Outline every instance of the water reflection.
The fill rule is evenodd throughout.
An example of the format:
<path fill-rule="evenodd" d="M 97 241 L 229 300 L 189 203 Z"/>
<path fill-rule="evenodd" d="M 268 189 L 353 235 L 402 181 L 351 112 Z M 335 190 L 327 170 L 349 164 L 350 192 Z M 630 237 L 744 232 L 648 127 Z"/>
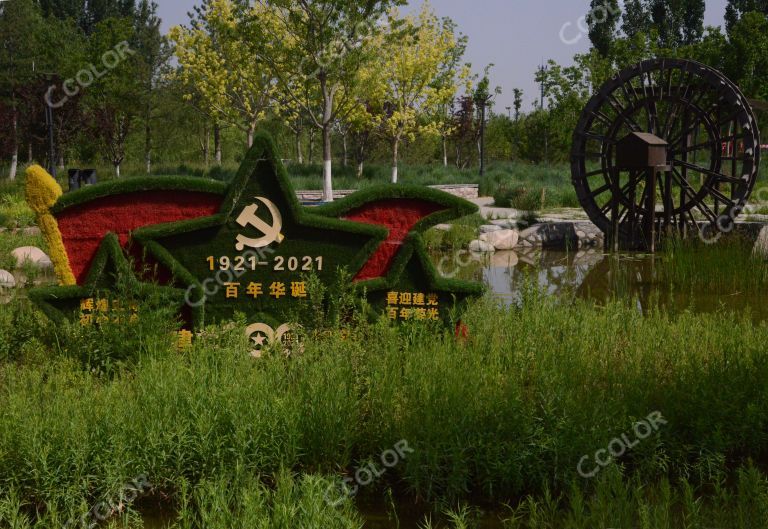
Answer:
<path fill-rule="evenodd" d="M 574 252 L 529 249 L 525 251 L 497 252 L 493 254 L 472 254 L 465 252 L 457 259 L 454 253 L 444 252 L 434 254 L 435 263 L 443 262 L 442 276 L 483 282 L 506 304 L 519 304 L 524 287 L 533 281 L 542 291 L 554 296 L 574 296 L 601 304 L 614 299 L 631 301 L 642 313 L 661 308 L 675 314 L 688 309 L 695 312 L 711 312 L 723 310 L 747 313 L 756 321 L 768 321 L 768 308 L 763 302 L 763 292 L 750 291 L 722 292 L 704 288 L 682 288 L 673 286 L 664 279 L 664 254 L 653 255 L 638 253 L 607 254 L 597 249 Z M 446 262 L 454 263 L 454 268 L 444 266 Z"/>

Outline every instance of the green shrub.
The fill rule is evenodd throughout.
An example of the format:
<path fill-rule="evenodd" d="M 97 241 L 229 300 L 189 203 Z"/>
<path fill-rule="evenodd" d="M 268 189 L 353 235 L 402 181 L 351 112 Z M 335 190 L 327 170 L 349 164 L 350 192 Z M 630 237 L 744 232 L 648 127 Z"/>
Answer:
<path fill-rule="evenodd" d="M 55 343 L 61 354 L 78 362 L 85 370 L 98 375 L 112 376 L 123 369 L 134 366 L 143 358 L 166 354 L 174 348 L 174 337 L 180 326 L 174 319 L 175 315 L 174 308 L 167 306 L 160 297 L 139 300 L 129 289 L 122 289 L 116 298 L 110 302 L 110 306 L 118 306 L 123 308 L 110 313 L 102 320 L 89 325 L 82 325 L 79 321 L 67 322 L 54 330 Z M 98 295 L 94 295 L 94 301 L 98 300 Z M 98 308 L 93 312 L 99 315 Z"/>
<path fill-rule="evenodd" d="M 209 170 L 206 175 L 209 178 L 220 181 L 230 181 L 234 176 L 236 172 L 235 170 L 216 165 Z"/>
<path fill-rule="evenodd" d="M 542 205 L 542 190 L 522 185 L 520 185 L 510 188 L 500 187 L 493 199 L 496 207 L 508 208 L 512 208 L 524 211 L 532 211 L 541 209 Z"/>
<path fill-rule="evenodd" d="M 34 224 L 35 218 L 34 214 L 31 209 L 27 206 L 24 196 L 24 189 L 21 183 L 0 185 L 0 227 L 13 228 L 30 226 Z"/>

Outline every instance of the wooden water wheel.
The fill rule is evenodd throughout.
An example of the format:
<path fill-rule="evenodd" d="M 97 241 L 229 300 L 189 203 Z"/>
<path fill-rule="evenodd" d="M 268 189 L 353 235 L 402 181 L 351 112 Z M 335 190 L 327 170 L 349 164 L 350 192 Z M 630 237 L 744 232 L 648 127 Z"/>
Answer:
<path fill-rule="evenodd" d="M 580 202 L 592 221 L 602 230 L 627 246 L 654 246 L 657 234 L 673 231 L 687 233 L 691 228 L 728 230 L 745 205 L 751 193 L 758 175 L 760 144 L 757 121 L 749 103 L 737 86 L 716 70 L 694 61 L 675 59 L 653 59 L 625 69 L 602 86 L 584 108 L 574 133 L 572 153 L 572 179 Z M 654 167 L 642 169 L 621 159 L 619 146 L 626 143 L 629 136 L 650 138 L 649 143 L 666 150 L 664 163 L 654 162 Z"/>

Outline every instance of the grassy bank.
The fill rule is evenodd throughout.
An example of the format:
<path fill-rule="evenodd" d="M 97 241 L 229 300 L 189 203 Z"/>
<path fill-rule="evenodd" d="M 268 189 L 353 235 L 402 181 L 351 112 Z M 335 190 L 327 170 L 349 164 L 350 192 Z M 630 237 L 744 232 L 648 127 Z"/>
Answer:
<path fill-rule="evenodd" d="M 765 514 L 765 471 L 768 453 L 767 327 L 730 314 L 669 316 L 659 312 L 644 317 L 623 303 L 597 308 L 585 302 L 546 298 L 530 292 L 521 308 L 498 308 L 489 299 L 474 306 L 466 319 L 473 333 L 467 343 L 417 327 L 395 330 L 384 324 L 364 325 L 308 337 L 304 352 L 288 359 L 278 354 L 254 363 L 239 329 L 211 329 L 186 353 L 176 352 L 158 315 L 146 314 L 135 327 L 90 330 L 51 327 L 23 302 L 0 308 L 0 340 L 4 357 L 0 366 L 0 486 L 5 522 L 16 512 L 40 518 L 41 527 L 50 527 L 105 497 L 115 497 L 126 480 L 145 474 L 170 512 L 181 512 L 180 527 L 199 526 L 208 506 L 240 502 L 267 517 L 259 502 L 298 507 L 306 496 L 317 516 L 342 516 L 311 493 L 313 480 L 350 474 L 405 439 L 413 451 L 363 492 L 377 495 L 389 488 L 408 498 L 453 505 L 463 502 L 491 506 L 512 505 L 520 520 L 561 520 L 551 527 L 585 527 L 604 519 L 606 527 L 666 527 L 655 523 L 627 525 L 630 514 L 680 516 L 685 501 L 699 502 L 701 509 L 725 509 L 731 527 L 754 527 L 737 523 L 743 509 Z M 578 465 L 654 411 L 667 423 L 588 480 L 580 475 Z M 274 477 L 295 472 L 296 497 L 281 494 Z M 105 371 L 104 356 L 122 355 Z M 198 493 L 213 497 L 190 501 Z"/>
<path fill-rule="evenodd" d="M 403 165 L 400 171 L 399 182 L 418 185 L 459 184 L 479 184 L 481 196 L 516 196 L 513 206 L 523 209 L 538 209 L 579 206 L 575 193 L 570 182 L 568 166 L 542 166 L 519 162 L 497 162 L 490 165 L 486 175 L 482 179 L 476 169 L 460 170 L 453 166 L 445 167 L 438 165 L 415 166 Z M 31 210 L 27 208 L 23 198 L 23 176 L 14 183 L 0 179 L 0 227 L 30 226 L 34 220 Z M 340 166 L 334 167 L 334 189 L 354 190 L 390 182 L 391 168 L 381 165 L 370 165 L 366 169 L 362 178 L 357 178 L 354 168 Z M 234 176 L 238 168 L 234 166 L 207 168 L 199 166 L 180 165 L 156 168 L 155 175 L 159 177 L 179 175 L 204 177 L 227 181 Z M 288 165 L 287 168 L 296 190 L 322 190 L 322 165 Z M 138 167 L 133 172 L 129 166 L 123 174 L 123 178 L 146 176 Z M 112 172 L 105 169 L 98 172 L 100 181 L 113 179 Z M 60 182 L 66 191 L 68 183 L 60 178 Z"/>

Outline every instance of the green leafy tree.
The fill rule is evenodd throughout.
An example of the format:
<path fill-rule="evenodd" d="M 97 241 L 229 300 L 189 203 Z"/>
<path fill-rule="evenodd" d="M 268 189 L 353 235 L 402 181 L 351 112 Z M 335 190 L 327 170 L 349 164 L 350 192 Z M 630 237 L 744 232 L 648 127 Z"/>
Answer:
<path fill-rule="evenodd" d="M 586 18 L 589 29 L 589 36 L 593 46 L 602 56 L 608 56 L 616 36 L 617 27 L 620 20 L 621 10 L 618 4 L 618 0 L 592 0 L 590 6 L 590 10 Z"/>
<path fill-rule="evenodd" d="M 733 35 L 734 29 L 737 23 L 746 13 L 753 12 L 761 13 L 768 16 L 768 0 L 728 0 L 725 13 L 726 27 L 729 35 Z"/>
<path fill-rule="evenodd" d="M 33 0 L 16 0 L 0 4 L 0 59 L 0 103 L 6 108 L 10 121 L 8 125 L 9 133 L 10 169 L 8 175 L 10 179 L 15 179 L 18 167 L 20 136 L 21 136 L 20 121 L 22 113 L 30 110 L 24 103 L 21 93 L 23 89 L 39 77 L 39 68 L 46 66 L 42 64 L 43 51 L 42 34 L 43 20 L 39 9 Z"/>
<path fill-rule="evenodd" d="M 428 4 L 424 5 L 418 16 L 408 16 L 401 20 L 395 11 L 390 16 L 390 27 L 399 29 L 378 36 L 373 42 L 375 47 L 381 51 L 378 60 L 372 61 L 366 66 L 368 83 L 368 89 L 380 103 L 383 112 L 380 128 L 381 135 L 391 145 L 392 163 L 392 183 L 398 183 L 399 150 L 402 142 L 413 142 L 418 134 L 434 135 L 439 133 L 435 121 L 427 118 L 436 108 L 451 100 L 456 92 L 455 79 L 440 69 L 448 62 L 452 61 L 456 43 L 455 26 L 452 22 L 439 19 Z M 447 75 L 448 79 L 438 80 L 442 75 Z"/>
<path fill-rule="evenodd" d="M 501 88 L 497 87 L 492 90 L 490 84 L 490 71 L 493 66 L 491 63 L 485 68 L 483 77 L 479 81 L 476 86 L 473 93 L 473 100 L 477 108 L 477 117 L 479 125 L 479 142 L 478 146 L 480 161 L 480 176 L 485 175 L 485 133 L 487 121 L 487 115 L 492 113 L 493 101 L 496 95 L 501 94 Z"/>
<path fill-rule="evenodd" d="M 323 196 L 326 201 L 333 201 L 332 170 L 332 135 L 334 124 L 339 120 L 344 120 L 356 108 L 355 87 L 359 81 L 359 70 L 374 58 L 379 51 L 370 46 L 371 40 L 382 31 L 378 21 L 394 6 L 405 4 L 404 0 L 370 0 L 363 2 L 351 0 L 256 0 L 253 6 L 244 7 L 249 23 L 245 32 L 253 59 L 268 67 L 276 81 L 276 90 L 283 97 L 291 99 L 302 109 L 311 126 L 322 132 L 323 154 Z M 307 83 L 314 84 L 312 100 L 304 99 Z"/>
<path fill-rule="evenodd" d="M 519 121 L 522 106 L 523 98 L 523 90 L 518 88 L 513 89 L 514 99 L 514 105 L 513 103 L 515 114 L 515 121 Z"/>
<path fill-rule="evenodd" d="M 99 23 L 109 18 L 133 18 L 137 13 L 136 0 L 38 0 L 43 13 L 47 17 L 51 16 L 63 20 L 73 20 L 83 32 L 90 35 Z"/>
<path fill-rule="evenodd" d="M 440 65 L 438 73 L 431 86 L 435 94 L 434 105 L 428 109 L 429 118 L 441 139 L 443 166 L 448 167 L 448 140 L 452 132 L 453 122 L 451 115 L 451 109 L 457 95 L 458 83 L 466 82 L 470 75 L 470 65 L 463 63 L 468 43 L 468 37 L 460 34 L 455 22 L 449 18 L 443 18 L 443 27 L 455 36 L 455 43 L 446 53 Z"/>
<path fill-rule="evenodd" d="M 638 34 L 643 33 L 648 33 L 650 29 L 650 20 L 644 4 L 642 0 L 626 0 L 624 4 L 624 11 L 622 17 L 622 31 L 627 38 L 632 39 Z"/>
<path fill-rule="evenodd" d="M 674 49 L 684 45 L 688 45 L 698 42 L 702 38 L 704 31 L 705 0 L 649 0 L 647 8 L 653 27 L 657 32 L 660 46 L 667 48 Z"/>
<path fill-rule="evenodd" d="M 768 100 L 768 57 L 765 52 L 768 48 L 768 18 L 763 14 L 756 12 L 748 12 L 743 15 L 734 26 L 730 39 L 729 68 L 729 74 L 747 96 L 765 101 Z"/>
<path fill-rule="evenodd" d="M 113 166 L 117 177 L 121 175 L 121 165 L 125 158 L 128 137 L 141 111 L 141 95 L 142 91 L 140 63 L 132 56 L 120 63 L 106 75 L 99 78 L 86 90 L 85 102 L 95 134 L 104 156 Z M 121 18 L 119 19 L 107 19 L 97 25 L 90 40 L 91 51 L 95 63 L 103 52 L 116 47 L 119 43 L 127 41 L 132 37 L 134 30 L 132 19 Z"/>
<path fill-rule="evenodd" d="M 148 0 L 141 0 L 136 12 L 135 21 L 135 30 L 133 40 L 139 78 L 140 93 L 140 103 L 144 128 L 144 155 L 146 171 L 149 175 L 152 170 L 153 123 L 163 111 L 158 103 L 161 94 L 161 85 L 167 81 L 170 73 L 169 62 L 172 56 L 172 48 L 167 38 L 161 34 L 160 28 L 161 20 L 156 16 L 157 4 Z"/>
<path fill-rule="evenodd" d="M 196 8 L 189 27 L 178 26 L 171 29 L 170 37 L 176 46 L 175 50 L 180 66 L 177 74 L 189 91 L 185 96 L 189 101 L 196 100 L 216 122 L 223 121 L 237 127 L 246 133 L 248 148 L 252 143 L 258 123 L 264 119 L 274 91 L 274 79 L 270 76 L 268 68 L 249 52 L 249 42 L 238 6 L 231 0 L 205 0 L 202 5 Z"/>

